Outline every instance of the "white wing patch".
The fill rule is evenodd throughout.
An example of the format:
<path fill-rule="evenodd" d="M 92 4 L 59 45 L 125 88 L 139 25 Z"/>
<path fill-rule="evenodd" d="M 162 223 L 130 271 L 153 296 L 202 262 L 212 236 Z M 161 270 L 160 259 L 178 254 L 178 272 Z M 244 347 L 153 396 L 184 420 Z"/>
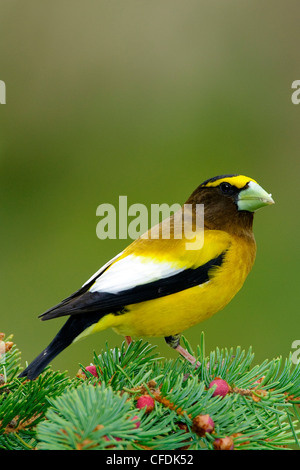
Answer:
<path fill-rule="evenodd" d="M 123 252 L 120 252 L 120 253 L 110 260 L 105 264 L 95 273 L 84 283 L 82 287 L 89 283 L 93 279 L 95 278 L 95 281 L 97 277 L 111 264 L 120 256 L 121 256 Z"/>
<path fill-rule="evenodd" d="M 136 286 L 146 284 L 178 273 L 184 270 L 184 268 L 176 268 L 172 263 L 154 261 L 146 257 L 131 255 L 126 256 L 115 263 L 101 275 L 96 280 L 89 290 L 91 292 L 106 292 L 116 294 L 125 290 L 130 289 Z"/>

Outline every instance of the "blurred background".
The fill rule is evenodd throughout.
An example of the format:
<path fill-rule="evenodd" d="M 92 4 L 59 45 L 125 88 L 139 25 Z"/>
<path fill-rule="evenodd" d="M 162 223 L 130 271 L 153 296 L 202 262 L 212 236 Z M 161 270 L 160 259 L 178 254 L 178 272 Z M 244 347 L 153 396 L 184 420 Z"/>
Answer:
<path fill-rule="evenodd" d="M 205 332 L 207 353 L 216 347 L 253 347 L 256 362 L 288 355 L 293 341 L 299 339 L 299 205 L 300 107 L 291 102 L 291 83 L 300 78 L 299 43 L 299 2 L 295 0 L 280 1 L 164 0 L 157 1 L 129 0 L 100 1 L 56 0 L 51 2 L 0 0 L 0 79 L 6 83 L 6 105 L 0 106 L 0 138 L 1 296 L 0 331 L 11 334 L 22 352 L 22 363 L 31 361 L 52 339 L 66 319 L 41 322 L 37 316 L 79 288 L 99 267 L 124 248 L 132 240 L 99 240 L 96 235 L 96 208 L 103 203 L 118 204 L 119 195 L 127 195 L 129 205 L 136 203 L 183 203 L 194 189 L 207 178 L 226 173 L 240 173 L 255 178 L 275 199 L 275 206 L 262 209 L 255 215 L 255 232 L 258 248 L 256 263 L 243 288 L 225 310 L 204 323 L 184 332 L 194 348 L 198 344 L 201 332 Z M 123 339 L 112 331 L 105 331 L 72 345 L 52 362 L 54 368 L 76 373 L 79 363 L 90 364 L 94 350 L 99 354 L 108 340 L 110 346 L 120 345 Z M 160 338 L 152 338 L 160 354 L 170 357 L 177 356 Z"/>

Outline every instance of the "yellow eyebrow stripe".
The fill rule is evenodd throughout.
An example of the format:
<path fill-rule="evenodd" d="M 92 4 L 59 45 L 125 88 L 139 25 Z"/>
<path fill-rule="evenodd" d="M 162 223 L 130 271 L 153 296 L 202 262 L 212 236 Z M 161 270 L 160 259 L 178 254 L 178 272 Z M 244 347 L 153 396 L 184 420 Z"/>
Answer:
<path fill-rule="evenodd" d="M 214 187 L 218 186 L 223 182 L 227 182 L 231 184 L 240 189 L 244 187 L 245 185 L 251 181 L 258 183 L 253 179 L 242 175 L 238 175 L 238 176 L 227 177 L 221 178 L 212 182 L 209 182 L 203 186 L 208 187 Z"/>

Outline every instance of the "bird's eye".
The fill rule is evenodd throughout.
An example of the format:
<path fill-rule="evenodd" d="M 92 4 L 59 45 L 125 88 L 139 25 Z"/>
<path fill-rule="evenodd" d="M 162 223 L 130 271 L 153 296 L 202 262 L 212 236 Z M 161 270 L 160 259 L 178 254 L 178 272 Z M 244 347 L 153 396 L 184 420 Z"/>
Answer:
<path fill-rule="evenodd" d="M 232 187 L 232 185 L 226 182 L 222 182 L 224 183 L 221 183 L 220 188 L 221 190 L 224 194 L 228 194 L 230 191 Z"/>

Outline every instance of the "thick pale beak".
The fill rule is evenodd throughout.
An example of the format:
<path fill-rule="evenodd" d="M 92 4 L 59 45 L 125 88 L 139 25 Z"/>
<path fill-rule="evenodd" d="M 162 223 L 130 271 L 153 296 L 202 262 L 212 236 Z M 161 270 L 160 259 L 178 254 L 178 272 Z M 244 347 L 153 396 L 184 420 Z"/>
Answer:
<path fill-rule="evenodd" d="M 274 200 L 272 199 L 271 194 L 269 194 L 259 185 L 253 181 L 250 181 L 246 189 L 242 189 L 239 194 L 237 204 L 239 210 L 243 210 L 252 212 L 262 207 L 267 205 L 274 204 Z"/>

